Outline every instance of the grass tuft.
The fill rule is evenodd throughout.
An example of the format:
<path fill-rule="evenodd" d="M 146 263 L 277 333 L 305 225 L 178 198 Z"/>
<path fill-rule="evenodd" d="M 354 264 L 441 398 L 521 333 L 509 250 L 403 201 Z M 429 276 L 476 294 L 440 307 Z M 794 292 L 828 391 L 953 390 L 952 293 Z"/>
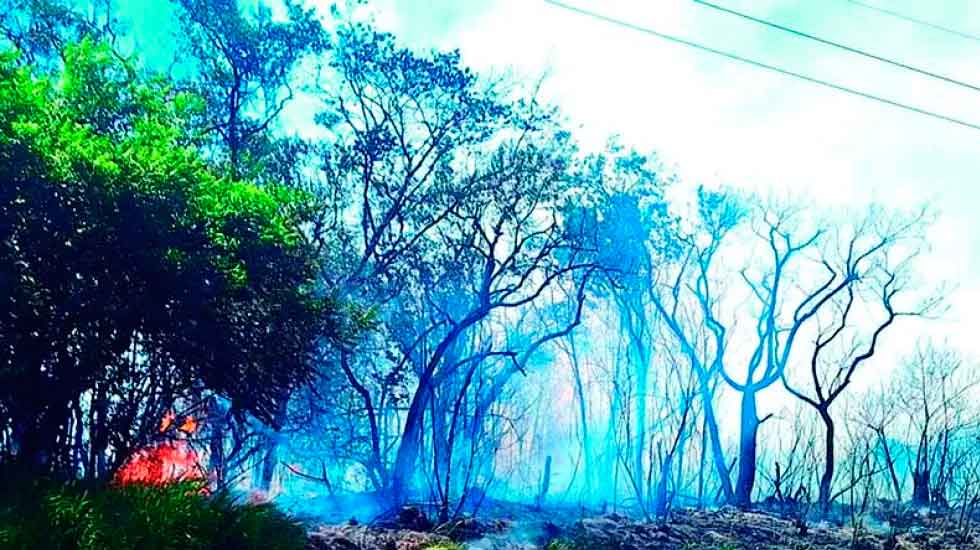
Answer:
<path fill-rule="evenodd" d="M 226 494 L 202 496 L 194 484 L 178 484 L 162 487 L 130 486 L 120 487 L 90 486 L 74 483 L 60 484 L 44 480 L 28 480 L 0 487 L 0 548 L 14 550 L 207 550 L 216 549 L 239 550 L 304 550 L 306 543 L 306 530 L 271 504 L 252 505 L 239 503 Z"/>

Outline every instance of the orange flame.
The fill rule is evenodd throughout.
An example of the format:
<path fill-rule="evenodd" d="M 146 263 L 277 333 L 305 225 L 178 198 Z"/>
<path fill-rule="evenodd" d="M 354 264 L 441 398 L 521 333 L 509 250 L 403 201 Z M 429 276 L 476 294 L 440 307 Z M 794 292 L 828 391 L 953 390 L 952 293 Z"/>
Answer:
<path fill-rule="evenodd" d="M 162 433 L 166 431 L 172 425 L 176 418 L 175 412 L 171 411 L 167 411 L 162 418 L 160 423 L 159 432 Z"/>
<path fill-rule="evenodd" d="M 198 454 L 194 451 L 186 441 L 165 442 L 136 451 L 116 473 L 113 482 L 123 485 L 137 484 L 142 485 L 159 486 L 186 481 L 205 481 L 206 477 L 200 465 Z"/>
<path fill-rule="evenodd" d="M 191 414 L 185 418 L 184 422 L 178 428 L 178 430 L 188 435 L 190 435 L 196 432 L 198 427 L 198 423 L 195 418 Z"/>
<path fill-rule="evenodd" d="M 112 482 L 121 485 L 129 485 L 133 484 L 155 486 L 160 486 L 187 481 L 198 482 L 206 482 L 207 478 L 198 454 L 186 440 L 174 439 L 145 447 L 134 452 L 114 475 Z M 187 416 L 177 430 L 186 435 L 193 434 L 198 428 L 198 421 L 192 416 Z M 167 432 L 174 424 L 177 418 L 173 411 L 168 411 L 161 419 L 159 433 Z M 202 492 L 207 492 L 207 486 L 203 485 Z"/>

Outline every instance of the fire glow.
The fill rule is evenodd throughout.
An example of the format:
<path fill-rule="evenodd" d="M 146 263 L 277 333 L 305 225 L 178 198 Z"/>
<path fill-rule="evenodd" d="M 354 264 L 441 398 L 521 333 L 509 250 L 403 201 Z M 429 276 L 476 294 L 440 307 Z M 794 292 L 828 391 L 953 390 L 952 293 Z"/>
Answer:
<path fill-rule="evenodd" d="M 196 432 L 198 425 L 193 416 L 187 416 L 177 428 L 173 439 L 159 442 L 140 449 L 133 453 L 116 473 L 112 481 L 121 486 L 131 485 L 162 486 L 183 482 L 206 482 L 208 477 L 201 463 L 200 457 L 187 440 L 178 438 L 182 434 L 186 437 Z M 171 410 L 162 418 L 159 430 L 161 434 L 168 432 L 175 424 L 176 416 Z M 207 492 L 206 484 L 203 491 Z"/>

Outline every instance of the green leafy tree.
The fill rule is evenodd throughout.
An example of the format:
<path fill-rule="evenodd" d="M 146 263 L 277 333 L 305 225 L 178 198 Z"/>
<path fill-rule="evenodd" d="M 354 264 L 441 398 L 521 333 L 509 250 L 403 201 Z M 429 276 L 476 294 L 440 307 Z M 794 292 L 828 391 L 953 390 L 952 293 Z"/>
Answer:
<path fill-rule="evenodd" d="M 115 57 L 107 46 L 86 40 L 67 48 L 60 79 L 38 78 L 16 64 L 14 55 L 4 53 L 0 63 L 0 281 L 4 290 L 0 331 L 0 413 L 8 455 L 42 470 L 70 473 L 75 467 L 71 442 L 72 410 L 89 401 L 96 386 L 113 383 L 112 376 L 127 376 L 149 386 L 141 398 L 161 400 L 160 407 L 172 406 L 164 398 L 178 385 L 227 396 L 237 409 L 271 423 L 288 391 L 308 378 L 307 353 L 313 340 L 331 330 L 334 306 L 314 294 L 315 261 L 299 227 L 309 206 L 307 196 L 276 185 L 259 185 L 218 176 L 200 156 L 186 128 L 203 107 L 199 97 L 174 92 L 165 80 L 145 77 Z M 145 434 L 115 425 L 113 446 L 117 459 Z M 87 441 L 97 440 L 90 425 Z"/>

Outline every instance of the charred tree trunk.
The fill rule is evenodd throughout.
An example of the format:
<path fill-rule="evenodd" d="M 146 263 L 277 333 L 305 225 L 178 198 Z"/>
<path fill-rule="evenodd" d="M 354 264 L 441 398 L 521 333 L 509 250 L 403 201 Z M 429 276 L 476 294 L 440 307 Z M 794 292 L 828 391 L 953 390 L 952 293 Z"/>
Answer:
<path fill-rule="evenodd" d="M 902 502 L 902 496 L 901 485 L 898 477 L 896 464 L 892 454 L 890 446 L 886 437 L 884 428 L 872 426 L 872 430 L 876 433 L 879 444 L 882 448 L 886 467 L 888 472 L 895 501 Z"/>
<path fill-rule="evenodd" d="M 825 445 L 824 470 L 822 474 L 820 482 L 818 499 L 821 511 L 826 515 L 830 512 L 832 483 L 835 471 L 835 424 L 827 409 L 824 408 L 819 410 L 820 415 L 825 427 Z"/>
<path fill-rule="evenodd" d="M 423 379 L 410 404 L 396 458 L 391 474 L 391 483 L 389 493 L 389 497 L 395 505 L 404 503 L 407 498 L 413 473 L 417 463 L 422 435 L 424 410 L 428 396 L 430 392 L 428 379 Z"/>
<path fill-rule="evenodd" d="M 646 396 L 648 373 L 648 364 L 645 353 L 638 353 L 636 393 L 634 405 L 635 433 L 633 444 L 633 474 L 637 480 L 635 484 L 638 501 L 644 502 L 643 478 L 644 474 L 644 456 L 646 448 Z"/>
<path fill-rule="evenodd" d="M 712 399 L 712 393 L 707 386 L 707 381 L 701 380 L 701 392 L 705 416 L 704 421 L 711 447 L 714 467 L 720 483 L 720 489 L 724 502 L 729 503 L 734 502 L 734 493 L 728 468 L 722 445 L 718 426 L 714 411 Z"/>
<path fill-rule="evenodd" d="M 607 484 L 603 489 L 602 498 L 612 500 L 615 504 L 618 487 L 619 462 L 616 458 L 617 454 L 617 441 L 618 423 L 623 407 L 619 381 L 621 374 L 621 364 L 617 359 L 614 363 L 610 403 L 610 409 L 606 431 L 602 468 L 599 474 L 601 478 L 613 481 L 611 485 Z"/>
<path fill-rule="evenodd" d="M 672 469 L 673 457 L 672 451 L 665 456 L 660 468 L 659 476 L 655 491 L 654 504 L 654 509 L 656 517 L 660 519 L 666 518 L 668 510 L 669 501 L 668 494 L 668 484 Z"/>
<path fill-rule="evenodd" d="M 576 347 L 573 334 L 569 334 L 568 339 L 577 400 L 580 426 L 582 437 L 582 446 L 586 494 L 591 496 L 594 478 L 592 456 L 593 452 L 588 424 L 587 401 L 580 369 Z"/>
<path fill-rule="evenodd" d="M 535 507 L 537 510 L 541 510 L 545 502 L 550 486 L 552 460 L 552 456 L 548 455 L 546 458 L 543 472 L 540 483 L 538 495 L 536 496 L 535 503 Z"/>
<path fill-rule="evenodd" d="M 735 491 L 735 504 L 740 507 L 747 508 L 751 506 L 751 499 L 754 486 L 757 458 L 757 436 L 759 421 L 757 412 L 756 395 L 755 391 L 747 387 L 742 394 L 740 424 L 739 465 L 738 479 Z"/>
<path fill-rule="evenodd" d="M 72 421 L 71 425 L 72 445 L 71 461 L 72 465 L 72 469 L 77 476 L 83 473 L 90 476 L 91 472 L 85 472 L 84 426 L 84 414 L 80 403 L 77 398 L 72 405 Z"/>
<path fill-rule="evenodd" d="M 705 417 L 702 423 L 702 433 L 698 474 L 698 509 L 703 509 L 705 505 L 704 495 L 705 481 L 704 473 L 706 468 L 708 449 L 708 434 L 707 421 Z"/>
<path fill-rule="evenodd" d="M 683 437 L 677 451 L 677 457 L 676 461 L 672 460 L 676 465 L 673 484 L 675 495 L 679 493 L 685 486 L 684 472 L 685 454 L 688 440 L 690 437 L 690 432 Z"/>
<path fill-rule="evenodd" d="M 274 443 L 267 445 L 263 459 L 260 480 L 259 489 L 266 492 L 270 490 L 278 460 L 278 445 Z"/>
<path fill-rule="evenodd" d="M 912 473 L 913 488 L 912 503 L 915 506 L 927 506 L 931 503 L 930 496 L 930 489 L 931 473 L 928 467 L 914 469 Z"/>
<path fill-rule="evenodd" d="M 207 410 L 209 431 L 208 446 L 209 450 L 208 461 L 208 471 L 213 473 L 215 477 L 215 482 L 220 488 L 224 484 L 226 467 L 224 442 L 228 419 L 228 410 L 217 397 L 212 397 Z"/>
<path fill-rule="evenodd" d="M 109 443 L 107 424 L 107 399 L 104 384 L 98 383 L 93 391 L 92 401 L 89 412 L 89 437 L 90 441 L 89 456 L 89 477 L 93 479 L 99 478 L 105 475 L 108 468 L 106 455 Z"/>
<path fill-rule="evenodd" d="M 278 430 L 270 427 L 263 437 L 263 457 L 259 488 L 263 491 L 269 492 L 272 482 L 278 462 L 278 457 L 279 435 Z M 288 398 L 283 400 L 280 404 L 276 414 L 275 422 L 277 426 L 282 426 L 287 422 L 288 404 Z"/>
<path fill-rule="evenodd" d="M 382 490 L 387 485 L 387 475 L 381 449 L 381 438 L 377 412 L 369 389 L 359 381 L 350 364 L 350 349 L 340 349 L 340 365 L 349 382 L 361 399 L 367 418 L 370 432 L 371 454 L 369 469 L 374 470 L 375 474 L 370 476 L 377 489 Z"/>
<path fill-rule="evenodd" d="M 441 524 L 449 521 L 449 504 L 452 494 L 452 459 L 453 443 L 450 439 L 446 424 L 448 418 L 446 402 L 438 395 L 434 394 L 429 396 L 430 406 L 430 413 L 432 456 L 432 479 L 435 484 L 439 501 L 438 519 Z"/>
<path fill-rule="evenodd" d="M 70 439 L 62 442 L 63 426 L 67 425 L 70 415 L 70 410 L 67 401 L 58 405 L 53 399 L 52 402 L 34 404 L 24 403 L 20 411 L 11 418 L 12 430 L 12 445 L 18 466 L 32 473 L 67 478 L 73 475 L 69 470 L 70 456 Z"/>
<path fill-rule="evenodd" d="M 436 369 L 443 361 L 450 348 L 464 331 L 484 318 L 490 312 L 489 303 L 483 303 L 480 308 L 476 309 L 455 325 L 442 339 L 426 362 L 406 415 L 405 424 L 390 478 L 389 496 L 395 505 L 404 503 L 418 458 L 423 434 L 424 411 L 428 404 L 428 400 L 432 392 L 433 378 Z"/>

